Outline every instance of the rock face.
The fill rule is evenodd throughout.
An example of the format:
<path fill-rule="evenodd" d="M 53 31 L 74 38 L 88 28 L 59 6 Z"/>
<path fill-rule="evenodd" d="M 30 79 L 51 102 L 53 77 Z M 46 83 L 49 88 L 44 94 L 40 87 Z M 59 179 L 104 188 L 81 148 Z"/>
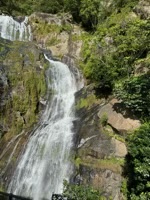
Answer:
<path fill-rule="evenodd" d="M 103 108 L 102 103 L 104 102 L 98 102 L 95 97 L 94 101 L 90 96 L 92 92 L 90 86 L 79 91 L 76 96 L 77 100 L 77 116 L 79 120 L 75 121 L 75 125 L 76 129 L 75 130 L 77 134 L 76 143 L 77 151 L 76 158 L 77 172 L 76 170 L 75 182 L 77 182 L 90 185 L 98 190 L 102 191 L 102 196 L 106 197 L 106 198 L 111 196 L 114 199 L 118 200 L 122 198 L 122 193 L 121 195 L 120 189 L 122 182 L 122 168 L 120 164 L 120 158 L 122 158 L 126 155 L 127 151 L 125 145 L 121 142 L 113 138 L 106 133 L 102 127 L 98 116 L 98 112 Z M 85 101 L 89 102 L 82 105 Z M 89 98 L 91 101 L 90 103 Z"/>
<path fill-rule="evenodd" d="M 126 111 L 122 113 L 122 106 L 115 98 L 106 104 L 105 100 L 97 100 L 90 85 L 84 88 L 76 94 L 76 102 L 77 118 L 74 122 L 75 138 L 75 145 L 76 157 L 75 161 L 76 169 L 74 176 L 74 181 L 79 183 L 88 184 L 101 191 L 103 196 L 107 199 L 111 196 L 113 200 L 122 200 L 121 187 L 123 180 L 122 174 L 123 170 L 124 158 L 127 153 L 127 149 L 123 140 L 124 134 L 137 128 L 140 126 L 140 122 L 135 119 L 131 119 L 131 117 Z M 2 56 L 9 52 L 18 52 L 17 56 L 9 57 L 6 60 L 4 55 L 0 61 L 0 91 L 2 94 L 0 98 L 1 104 L 1 110 L 5 110 L 6 103 L 5 99 L 10 99 L 11 104 L 6 105 L 15 109 L 14 118 L 18 125 L 17 130 L 26 127 L 26 129 L 26 134 L 23 130 L 18 136 L 16 133 L 10 126 L 10 118 L 7 119 L 7 127 L 4 123 L 0 121 L 0 135 L 2 139 L 0 143 L 0 149 L 2 153 L 0 156 L 0 170 L 2 171 L 0 179 L 0 183 L 9 182 L 6 175 L 10 177 L 21 149 L 26 143 L 30 126 L 33 125 L 36 120 L 31 114 L 30 110 L 32 106 L 33 115 L 36 114 L 40 111 L 39 106 L 42 106 L 40 102 L 44 102 L 42 92 L 43 88 L 37 88 L 37 86 L 43 76 L 45 63 L 41 50 L 34 45 L 27 43 L 23 45 L 20 42 L 19 44 L 11 43 L 12 51 L 10 51 L 9 45 L 0 53 Z M 51 56 L 51 52 L 56 59 L 60 59 L 70 67 L 72 71 L 76 72 L 74 67 L 80 58 L 82 43 L 82 36 L 84 33 L 80 27 L 71 23 L 73 19 L 68 15 L 62 15 L 62 16 L 39 13 L 35 13 L 28 18 L 32 27 L 33 39 L 37 43 L 39 47 L 44 48 L 44 53 L 49 56 Z M 21 98 L 25 91 L 25 86 L 26 82 L 31 96 L 31 91 L 36 91 L 36 94 L 33 94 L 32 105 L 28 101 L 22 105 L 23 99 L 16 97 L 18 93 Z M 106 121 L 109 126 L 103 127 L 101 119 L 105 114 L 107 117 Z M 15 146 L 15 153 L 12 160 L 9 164 L 6 162 L 13 151 Z M 22 77 L 17 79 L 17 85 L 15 79 L 9 76 L 9 71 L 18 75 L 15 77 Z M 5 153 L 4 148 L 8 142 L 11 142 L 10 148 Z M 106 41 L 109 45 L 113 42 L 111 38 L 107 37 Z M 32 71 L 30 79 L 22 79 Z M 30 84 L 37 74 L 38 76 L 34 83 Z M 8 112 L 4 113 L 8 116 L 12 117 L 12 114 Z M 12 128 L 16 127 L 15 122 Z M 30 85 L 34 86 L 32 88 L 28 87 Z M 11 66 L 17 66 L 12 69 Z M 26 103 L 31 105 L 27 107 Z M 7 43 L 9 41 L 2 41 Z M 29 127 L 26 126 L 30 123 Z"/>
<path fill-rule="evenodd" d="M 95 98 L 91 97 L 92 91 L 92 87 L 89 86 L 84 88 L 76 94 L 77 104 L 76 102 L 77 114 L 77 121 L 74 122 L 76 128 L 75 130 L 77 134 L 76 143 L 77 152 L 76 155 L 76 160 L 75 162 L 77 167 L 76 174 L 74 178 L 75 182 L 80 183 L 87 184 L 101 191 L 102 196 L 106 198 L 111 198 L 116 200 L 120 200 L 124 199 L 124 198 L 121 192 L 121 188 L 123 181 L 122 175 L 123 171 L 124 159 L 127 154 L 127 148 L 123 140 L 124 136 L 123 133 L 126 133 L 140 126 L 140 122 L 138 120 L 130 119 L 128 115 L 127 120 L 120 112 L 115 110 L 114 105 L 119 102 L 115 99 L 114 99 L 107 103 L 103 100 L 99 101 Z M 103 127 L 100 119 L 104 113 L 109 117 L 107 122 L 110 126 Z"/>
<path fill-rule="evenodd" d="M 122 142 L 114 138 L 112 138 L 111 143 L 115 148 L 114 155 L 114 156 L 120 158 L 124 158 L 127 154 L 127 148 L 125 144 L 125 143 Z"/>
<path fill-rule="evenodd" d="M 145 19 L 149 19 L 150 17 L 150 2 L 147 0 L 140 0 L 138 4 L 135 8 L 136 13 L 141 17 Z"/>
<path fill-rule="evenodd" d="M 131 119 L 131 113 L 129 118 L 125 112 L 125 114 L 121 113 L 122 105 L 117 99 L 113 99 L 107 104 L 101 108 L 98 114 L 99 118 L 103 118 L 102 117 L 105 113 L 108 117 L 108 119 L 107 123 L 116 130 L 120 133 L 122 133 L 122 134 L 128 131 L 133 131 L 135 129 L 140 127 L 140 121 L 136 119 Z"/>
<path fill-rule="evenodd" d="M 77 60 L 80 58 L 80 54 L 82 43 L 81 37 L 83 32 L 81 28 L 75 24 L 71 23 L 72 19 L 70 15 L 66 14 L 60 16 L 56 15 L 47 14 L 41 13 L 33 13 L 29 18 L 30 23 L 32 28 L 33 36 L 34 40 L 43 48 L 44 48 L 48 49 L 52 51 L 54 57 L 56 57 L 60 59 L 62 59 L 64 55 L 68 55 L 73 58 Z"/>
<path fill-rule="evenodd" d="M 46 88 L 45 72 L 47 64 L 42 51 L 38 48 L 34 44 L 26 42 L 13 42 L 0 38 L 0 46 L 1 44 L 0 53 L 0 93 L 1 91 L 0 100 L 0 154 L 0 187 L 7 184 L 8 178 L 6 177 L 11 177 L 11 173 L 12 173 L 16 163 L 18 156 L 21 151 L 23 146 L 26 142 L 31 128 L 38 119 L 38 115 L 42 110 L 43 106 L 40 101 L 45 96 Z"/>
<path fill-rule="evenodd" d="M 121 195 L 119 189 L 117 189 L 121 187 L 121 183 L 122 179 L 119 173 L 115 173 L 111 171 L 113 170 L 107 169 L 93 168 L 86 166 L 82 165 L 80 169 L 80 173 L 84 174 L 83 180 L 84 184 L 90 184 L 101 191 L 101 195 L 105 197 L 106 199 L 112 197 L 113 200 L 116 200 L 121 199 Z"/>

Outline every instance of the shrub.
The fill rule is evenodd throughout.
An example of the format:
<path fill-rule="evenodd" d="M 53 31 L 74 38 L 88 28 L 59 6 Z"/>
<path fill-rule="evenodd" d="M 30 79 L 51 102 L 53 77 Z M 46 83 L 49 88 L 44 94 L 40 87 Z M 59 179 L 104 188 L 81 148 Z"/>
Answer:
<path fill-rule="evenodd" d="M 129 190 L 131 193 L 130 199 L 149 199 L 150 195 L 150 178 L 149 180 L 150 174 L 150 144 L 149 140 L 150 136 L 150 123 L 145 123 L 137 130 L 136 130 L 132 136 L 130 136 L 128 143 L 129 158 L 128 162 L 130 165 L 130 170 L 129 168 L 130 174 Z"/>
<path fill-rule="evenodd" d="M 88 186 L 80 185 L 70 184 L 66 181 L 64 181 L 64 188 L 63 195 L 69 199 L 74 200 L 102 200 L 103 198 L 102 196 L 101 198 L 100 192 Z"/>
<path fill-rule="evenodd" d="M 108 117 L 107 113 L 104 113 L 100 119 L 100 124 L 101 122 L 102 126 L 106 126 L 108 121 Z"/>

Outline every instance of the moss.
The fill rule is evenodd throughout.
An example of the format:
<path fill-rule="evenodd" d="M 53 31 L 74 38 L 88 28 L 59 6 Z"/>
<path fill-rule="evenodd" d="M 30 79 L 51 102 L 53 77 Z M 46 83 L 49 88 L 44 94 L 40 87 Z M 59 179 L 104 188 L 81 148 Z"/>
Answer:
<path fill-rule="evenodd" d="M 97 104 L 99 101 L 94 94 L 90 94 L 92 95 L 87 96 L 87 98 L 81 98 L 77 103 L 76 107 L 77 109 L 86 108 L 92 108 L 90 107 L 94 104 Z"/>
<path fill-rule="evenodd" d="M 38 37 L 43 36 L 45 36 L 49 34 L 50 32 L 57 33 L 57 34 L 61 32 L 61 27 L 62 29 L 61 25 L 54 24 L 50 24 L 41 19 L 37 17 L 33 17 L 35 18 L 31 18 L 31 22 L 34 27 L 33 34 L 40 36 Z"/>
<path fill-rule="evenodd" d="M 108 117 L 107 113 L 104 113 L 100 119 L 100 124 L 101 122 L 102 126 L 106 126 L 107 125 Z"/>
<path fill-rule="evenodd" d="M 78 169 L 79 167 L 82 162 L 81 158 L 77 157 L 75 160 L 75 165 Z"/>
<path fill-rule="evenodd" d="M 40 53 L 33 44 L 18 42 L 14 42 L 8 45 L 10 49 L 4 57 L 3 61 L 7 67 L 7 76 L 9 84 L 9 94 L 10 92 L 9 98 L 5 100 L 5 106 L 3 107 L 3 111 L 0 115 L 0 119 L 1 123 L 8 127 L 10 134 L 15 135 L 19 133 L 24 129 L 31 127 L 38 119 L 39 105 L 39 101 L 40 97 L 45 97 L 47 87 L 46 86 L 45 75 L 45 71 L 47 67 L 47 63 L 44 63 L 44 55 L 40 60 L 40 65 L 44 66 L 41 69 L 38 63 L 39 61 L 36 53 Z"/>
<path fill-rule="evenodd" d="M 124 143 L 125 143 L 125 141 L 126 137 L 124 136 L 118 135 L 120 134 L 115 133 L 110 125 L 105 125 L 107 126 L 103 127 L 103 130 L 104 134 L 109 135 L 107 136 L 112 137 Z"/>
<path fill-rule="evenodd" d="M 2 184 L 0 186 L 0 192 L 5 192 L 6 190 Z"/>
<path fill-rule="evenodd" d="M 78 34 L 73 34 L 71 38 L 72 41 L 74 42 L 82 40 L 81 36 L 77 35 Z"/>
<path fill-rule="evenodd" d="M 47 40 L 46 41 L 46 46 L 51 46 L 56 45 L 60 43 L 60 40 L 55 37 L 53 37 Z"/>
<path fill-rule="evenodd" d="M 125 199 L 127 199 L 128 190 L 127 185 L 127 179 L 124 178 L 122 182 L 121 189 L 122 194 L 123 194 Z"/>
<path fill-rule="evenodd" d="M 61 25 L 60 32 L 65 31 L 69 33 L 73 30 L 73 28 L 71 24 L 63 24 L 65 25 Z"/>
<path fill-rule="evenodd" d="M 101 170 L 106 169 L 104 170 L 108 169 L 114 172 L 115 173 L 122 173 L 122 167 L 124 164 L 124 159 L 118 159 L 113 157 L 109 159 L 95 159 L 91 157 L 87 157 L 89 158 L 85 158 L 81 159 L 79 164 L 82 165 L 88 166 L 92 168 L 103 169 Z"/>
<path fill-rule="evenodd" d="M 0 38 L 0 43 L 5 44 L 6 42 L 6 51 L 1 51 L 5 53 L 2 56 L 0 53 L 0 61 L 2 64 L 2 75 L 4 72 L 7 78 L 8 84 L 4 91 L 2 91 L 5 98 L 4 103 L 0 108 L 0 124 L 2 124 L 4 128 L 2 128 L 1 133 L 1 141 L 0 149 L 4 154 L 0 161 L 0 171 L 3 172 L 3 176 L 0 181 L 0 184 L 3 183 L 7 184 L 3 177 L 10 177 L 10 171 L 13 171 L 13 166 L 15 166 L 18 157 L 22 149 L 22 145 L 27 141 L 28 135 L 34 125 L 37 121 L 41 110 L 40 103 L 40 97 L 44 98 L 46 93 L 47 88 L 46 83 L 45 76 L 45 72 L 48 67 L 48 62 L 46 62 L 44 56 L 40 50 L 32 43 L 20 42 L 13 42 L 7 43 L 4 39 L 4 43 Z M 12 156 L 10 163 L 7 165 L 16 143 L 17 144 L 15 151 Z M 18 135 L 21 133 L 21 136 Z M 4 148 L 8 146 L 8 148 Z"/>

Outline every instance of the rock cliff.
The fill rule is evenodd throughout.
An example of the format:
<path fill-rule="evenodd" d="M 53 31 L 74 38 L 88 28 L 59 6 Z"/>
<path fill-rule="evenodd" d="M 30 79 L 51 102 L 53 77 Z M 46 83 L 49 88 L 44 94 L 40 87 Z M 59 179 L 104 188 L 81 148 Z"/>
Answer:
<path fill-rule="evenodd" d="M 114 106 L 118 101 L 114 100 L 107 101 L 103 99 L 99 101 L 94 94 L 91 86 L 87 87 L 83 88 L 80 92 L 76 94 L 77 121 L 75 121 L 75 131 L 77 136 L 76 141 L 76 155 L 75 157 L 76 173 L 74 177 L 75 182 L 82 183 L 86 185 L 90 185 L 99 190 L 102 191 L 102 196 L 107 198 L 111 198 L 117 200 L 124 198 L 122 194 L 121 190 L 124 180 L 123 176 L 124 168 L 124 159 L 127 153 L 127 148 L 125 142 L 126 135 L 129 130 L 131 131 L 140 126 L 139 120 L 127 118 L 122 114 L 117 111 Z M 106 116 L 106 119 L 103 117 Z M 104 124 L 103 122 L 107 122 Z"/>
<path fill-rule="evenodd" d="M 10 178 L 16 163 L 17 159 L 25 144 L 29 135 L 31 128 L 33 129 L 34 124 L 38 121 L 40 112 L 44 107 L 43 102 L 46 92 L 46 88 L 45 71 L 48 65 L 44 58 L 43 53 L 37 46 L 31 43 L 25 42 L 13 42 L 0 38 L 0 46 L 1 44 L 0 53 L 0 89 L 1 93 L 0 100 L 0 160 L 0 185 L 6 185 Z"/>
<path fill-rule="evenodd" d="M 70 15 L 66 14 L 58 15 L 54 15 L 42 13 L 33 13 L 29 18 L 30 23 L 32 28 L 33 36 L 33 40 L 37 42 L 40 47 L 45 48 L 48 50 L 52 51 L 54 57 L 56 57 L 59 59 L 63 59 L 64 55 L 68 55 L 73 58 L 79 61 L 82 44 L 82 37 L 84 32 L 83 31 L 79 26 L 73 23 L 72 18 Z"/>
<path fill-rule="evenodd" d="M 17 42 L 13 43 L 5 40 L 1 40 L 1 44 L 5 44 L 5 48 L 2 48 L 0 52 L 1 57 L 0 74 L 0 90 L 2 94 L 0 98 L 1 104 L 1 109 L 4 116 L 1 116 L 0 127 L 0 137 L 2 138 L 0 142 L 0 148 L 2 153 L 0 159 L 1 179 L 1 183 L 8 182 L 7 178 L 11 175 L 21 149 L 26 143 L 30 129 L 37 120 L 37 114 L 42 106 L 41 101 L 45 93 L 45 83 L 43 78 L 46 65 L 40 48 L 44 48 L 47 52 L 51 51 L 54 58 L 59 59 L 68 64 L 73 70 L 73 66 L 77 66 L 81 58 L 81 50 L 84 36 L 86 33 L 78 26 L 72 23 L 72 18 L 68 15 L 62 15 L 62 16 L 39 13 L 34 13 L 28 18 L 31 25 L 33 34 L 33 41 L 37 43 L 38 47 L 33 44 Z M 132 118 L 132 115 L 127 111 L 123 114 L 121 103 L 115 99 L 96 99 L 92 85 L 86 85 L 83 89 L 76 94 L 76 115 L 77 119 L 74 123 L 75 137 L 75 171 L 73 176 L 74 182 L 88 184 L 101 191 L 103 196 L 107 198 L 111 198 L 115 200 L 120 200 L 124 198 L 121 189 L 124 180 L 123 176 L 124 164 L 124 159 L 127 153 L 127 148 L 125 142 L 127 132 L 131 131 L 140 126 L 140 122 L 136 119 Z M 137 12 L 144 12 L 137 6 Z M 14 156 L 11 156 L 14 148 L 16 152 Z M 36 85 L 40 80 L 42 80 L 42 84 Z M 14 119 L 12 124 L 10 124 L 10 118 Z M 32 91 L 37 91 L 33 95 Z"/>

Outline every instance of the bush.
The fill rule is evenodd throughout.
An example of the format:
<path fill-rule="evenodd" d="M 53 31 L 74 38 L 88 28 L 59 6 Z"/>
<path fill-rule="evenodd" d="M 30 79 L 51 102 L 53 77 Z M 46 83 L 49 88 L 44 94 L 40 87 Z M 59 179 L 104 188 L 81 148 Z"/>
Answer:
<path fill-rule="evenodd" d="M 129 158 L 130 168 L 129 170 L 131 174 L 130 175 L 129 192 L 130 190 L 131 196 L 130 194 L 130 199 L 149 199 L 150 195 L 150 144 L 149 140 L 150 136 L 150 123 L 145 123 L 137 130 L 134 133 L 129 139 L 128 144 Z"/>
<path fill-rule="evenodd" d="M 107 113 L 104 113 L 100 119 L 100 121 L 102 125 L 102 126 L 106 126 L 108 121 L 108 118 Z"/>
<path fill-rule="evenodd" d="M 149 74 L 145 74 L 137 77 L 132 77 L 127 80 L 116 86 L 115 93 L 117 97 L 123 101 L 127 108 L 130 108 L 134 113 L 143 118 L 148 118 L 150 115 L 150 78 Z"/>
<path fill-rule="evenodd" d="M 102 196 L 101 198 L 100 192 L 88 186 L 79 185 L 71 184 L 70 184 L 66 181 L 64 181 L 64 188 L 63 195 L 69 199 L 72 200 L 102 200 L 103 198 Z"/>

